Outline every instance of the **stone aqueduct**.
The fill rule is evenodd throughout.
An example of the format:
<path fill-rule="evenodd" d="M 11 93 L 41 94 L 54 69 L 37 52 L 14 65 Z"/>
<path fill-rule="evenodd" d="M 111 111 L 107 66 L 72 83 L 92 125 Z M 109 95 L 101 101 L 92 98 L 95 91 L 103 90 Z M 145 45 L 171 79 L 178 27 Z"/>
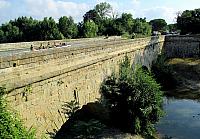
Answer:
<path fill-rule="evenodd" d="M 74 40 L 67 42 L 68 47 L 64 47 L 44 49 L 36 51 L 28 51 L 31 45 L 35 47 L 50 46 L 67 43 L 63 41 L 31 42 L 8 44 L 0 44 L 0 86 L 5 86 L 9 92 L 6 96 L 10 106 L 18 112 L 28 128 L 33 127 L 37 128 L 37 135 L 40 136 L 53 131 L 53 129 L 59 129 L 66 119 L 62 111 L 62 106 L 65 102 L 73 100 L 75 95 L 81 105 L 95 101 L 100 97 L 99 90 L 101 84 L 104 78 L 112 73 L 118 71 L 119 65 L 125 55 L 129 56 L 134 67 L 136 63 L 144 65 L 150 68 L 152 63 L 162 51 L 168 57 L 178 57 L 199 56 L 200 52 L 200 36 L 157 36 L 146 38 L 129 40 L 118 38 L 102 39 L 104 38 L 94 39 L 90 39 Z"/>

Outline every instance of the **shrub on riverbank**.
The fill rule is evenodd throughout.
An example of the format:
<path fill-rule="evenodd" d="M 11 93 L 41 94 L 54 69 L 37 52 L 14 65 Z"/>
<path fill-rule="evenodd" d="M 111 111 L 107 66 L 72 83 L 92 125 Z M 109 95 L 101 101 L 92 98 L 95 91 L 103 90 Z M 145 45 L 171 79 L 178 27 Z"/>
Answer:
<path fill-rule="evenodd" d="M 135 134 L 139 134 L 143 135 L 147 137 L 153 137 L 155 132 L 154 125 L 159 119 L 163 115 L 162 104 L 163 101 L 162 96 L 162 91 L 160 91 L 160 85 L 156 83 L 151 74 L 143 70 L 141 66 L 138 66 L 133 70 L 130 64 L 128 57 L 126 56 L 124 61 L 121 63 L 120 67 L 119 76 L 114 74 L 109 77 L 105 79 L 101 87 L 102 98 L 102 102 L 104 102 L 105 106 L 111 110 L 111 116 L 114 124 L 125 131 L 130 132 Z"/>
<path fill-rule="evenodd" d="M 5 100 L 3 96 L 4 95 L 6 91 L 5 88 L 1 87 L 0 88 L 0 139 L 33 139 L 35 138 L 34 133 L 32 130 L 28 131 L 24 128 L 21 121 L 17 118 L 16 114 L 14 114 L 9 110 Z"/>
<path fill-rule="evenodd" d="M 170 90 L 175 88 L 177 84 L 177 82 L 173 77 L 173 72 L 172 67 L 168 64 L 167 63 L 167 58 L 163 55 L 161 53 L 161 56 L 160 54 L 155 62 L 154 60 L 151 70 L 154 75 L 155 78 L 157 82 L 161 84 L 162 88 L 162 90 Z"/>

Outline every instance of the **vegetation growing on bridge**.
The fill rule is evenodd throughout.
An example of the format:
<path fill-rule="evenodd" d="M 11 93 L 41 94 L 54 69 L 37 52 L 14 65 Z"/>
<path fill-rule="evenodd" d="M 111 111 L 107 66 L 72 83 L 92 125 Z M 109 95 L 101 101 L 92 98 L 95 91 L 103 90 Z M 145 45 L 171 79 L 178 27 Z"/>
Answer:
<path fill-rule="evenodd" d="M 35 135 L 32 129 L 29 130 L 31 131 L 27 131 L 23 126 L 21 121 L 17 118 L 16 114 L 13 113 L 9 110 L 3 95 L 7 92 L 6 91 L 5 88 L 1 87 L 0 88 L 0 139 L 35 139 Z"/>
<path fill-rule="evenodd" d="M 126 57 L 124 61 L 121 63 L 120 68 L 119 76 L 115 75 L 108 77 L 103 83 L 101 90 L 102 95 L 105 103 L 107 107 L 111 110 L 111 115 L 113 123 L 117 123 L 120 128 L 124 130 L 132 133 L 139 134 L 149 137 L 153 137 L 155 132 L 154 125 L 159 119 L 163 115 L 162 104 L 163 100 L 162 99 L 162 91 L 160 91 L 160 85 L 156 83 L 156 82 L 148 71 L 144 71 L 139 65 L 133 70 L 127 57 Z"/>
<path fill-rule="evenodd" d="M 154 125 L 159 119 L 163 114 L 162 106 L 163 100 L 162 96 L 163 94 L 160 89 L 160 85 L 156 83 L 156 82 L 151 75 L 151 73 L 140 66 L 138 66 L 133 70 L 130 64 L 128 57 L 126 57 L 124 61 L 120 64 L 120 68 L 119 75 L 113 74 L 105 79 L 102 84 L 100 91 L 102 96 L 99 102 L 85 104 L 81 109 L 74 112 L 74 108 L 76 107 L 75 101 L 71 101 L 70 106 L 65 107 L 72 109 L 66 111 L 71 113 L 69 119 L 63 125 L 60 130 L 56 134 L 55 139 L 67 138 L 71 138 L 78 135 L 79 136 L 89 137 L 90 136 L 101 136 L 101 134 L 104 134 L 105 130 L 112 130 L 121 129 L 121 131 L 142 135 L 149 138 L 154 138 L 155 134 L 155 130 Z M 88 135 L 88 130 L 91 131 Z"/>

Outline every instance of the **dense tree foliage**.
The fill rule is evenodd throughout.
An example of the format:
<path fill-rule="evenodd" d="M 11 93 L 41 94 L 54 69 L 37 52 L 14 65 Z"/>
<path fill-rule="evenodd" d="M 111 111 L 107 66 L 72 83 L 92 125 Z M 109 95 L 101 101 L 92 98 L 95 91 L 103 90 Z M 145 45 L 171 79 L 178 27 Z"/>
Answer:
<path fill-rule="evenodd" d="M 66 38 L 74 38 L 76 37 L 78 33 L 78 29 L 76 24 L 74 22 L 73 18 L 70 16 L 69 18 L 65 16 L 61 17 L 59 20 L 58 27 L 60 31 L 64 36 Z"/>
<path fill-rule="evenodd" d="M 29 17 L 31 18 L 25 17 L 19 17 L 19 18 L 14 20 L 14 21 L 11 20 L 10 22 L 12 26 L 15 26 L 19 28 L 21 36 L 19 36 L 19 40 L 16 41 L 23 41 L 36 40 L 40 39 L 36 36 L 38 36 L 38 31 L 40 30 L 35 30 L 36 28 L 37 23 L 38 25 L 38 21 L 33 19 L 34 18 Z"/>
<path fill-rule="evenodd" d="M 146 22 L 146 19 L 139 18 L 141 19 L 137 18 L 135 21 L 135 26 L 134 24 L 133 32 L 138 33 L 136 34 L 141 34 L 145 36 L 149 36 L 151 33 L 152 29 L 150 25 Z"/>
<path fill-rule="evenodd" d="M 59 30 L 56 23 L 52 17 L 49 18 L 45 17 L 43 21 L 39 22 L 38 26 L 39 32 L 39 40 L 49 40 L 58 39 L 62 39 L 63 37 L 63 36 Z"/>
<path fill-rule="evenodd" d="M 119 17 L 113 18 L 112 13 L 113 9 L 111 5 L 108 3 L 105 2 L 98 4 L 91 10 L 87 12 L 86 13 L 84 16 L 84 22 L 86 22 L 88 20 L 93 20 L 98 27 L 98 35 L 125 35 L 131 38 L 136 35 L 134 34 L 138 34 L 141 36 L 147 36 L 151 35 L 151 26 L 146 21 L 146 19 L 138 18 L 134 19 L 130 13 L 121 13 L 123 14 Z"/>
<path fill-rule="evenodd" d="M 109 17 L 112 10 L 112 6 L 108 3 L 104 2 L 103 3 L 97 4 L 94 9 L 98 14 L 101 19 L 103 19 L 107 17 L 108 15 Z"/>
<path fill-rule="evenodd" d="M 139 36 L 147 36 L 151 35 L 151 27 L 147 21 L 146 23 L 146 19 L 138 18 L 134 19 L 130 13 L 124 13 L 120 16 L 115 16 L 112 7 L 109 3 L 104 2 L 98 4 L 92 9 L 87 12 L 83 15 L 83 21 L 77 24 L 74 21 L 72 17 L 68 17 L 64 16 L 59 19 L 57 24 L 52 17 L 46 17 L 41 21 L 33 19 L 32 17 L 20 17 L 14 20 L 11 20 L 7 23 L 0 25 L 0 43 L 12 42 L 29 41 L 46 40 L 50 40 L 68 38 L 88 37 L 92 37 L 104 35 L 120 35 L 132 38 Z"/>
<path fill-rule="evenodd" d="M 167 28 L 169 32 L 175 32 L 179 29 L 177 29 L 177 24 L 176 23 L 174 24 L 169 24 Z"/>
<path fill-rule="evenodd" d="M 11 42 L 20 41 L 22 34 L 17 26 L 14 26 L 10 23 L 6 24 L 4 24 L 1 26 L 2 38 L 0 38 L 3 42 Z"/>
<path fill-rule="evenodd" d="M 177 28 L 181 30 L 181 34 L 196 34 L 200 33 L 200 7 L 199 9 L 191 10 L 186 10 L 181 13 L 182 14 L 178 14 L 177 21 Z"/>
<path fill-rule="evenodd" d="M 86 22 L 90 20 L 92 20 L 97 23 L 100 19 L 100 17 L 96 10 L 92 9 L 93 10 L 89 10 L 88 13 L 87 11 L 83 17 L 84 22 Z"/>
<path fill-rule="evenodd" d="M 150 23 L 152 26 L 152 30 L 155 31 L 160 31 L 161 32 L 166 31 L 167 28 L 167 24 L 165 20 L 163 19 L 153 19 L 155 20 L 151 20 Z"/>
<path fill-rule="evenodd" d="M 0 27 L 0 42 L 10 42 L 29 41 L 44 40 L 57 39 L 61 39 L 63 38 L 63 34 L 59 31 L 58 27 L 55 21 L 52 17 L 48 18 L 46 17 L 41 21 L 35 20 L 30 17 L 31 18 L 25 17 L 19 17 L 18 19 L 12 20 L 8 23 L 4 24 Z"/>
<path fill-rule="evenodd" d="M 83 24 L 83 29 L 84 37 L 88 38 L 95 37 L 97 35 L 98 27 L 92 20 L 88 21 Z"/>
<path fill-rule="evenodd" d="M 160 86 L 156 82 L 148 71 L 144 71 L 141 67 L 137 67 L 133 70 L 131 66 L 128 57 L 121 63 L 120 68 L 119 76 L 114 74 L 106 79 L 101 86 L 102 100 L 105 104 L 111 111 L 111 116 L 113 123 L 120 128 L 128 132 L 139 134 L 143 135 L 149 138 L 153 137 L 155 130 L 153 124 L 159 120 L 163 113 L 162 106 L 162 93 L 160 90 Z"/>

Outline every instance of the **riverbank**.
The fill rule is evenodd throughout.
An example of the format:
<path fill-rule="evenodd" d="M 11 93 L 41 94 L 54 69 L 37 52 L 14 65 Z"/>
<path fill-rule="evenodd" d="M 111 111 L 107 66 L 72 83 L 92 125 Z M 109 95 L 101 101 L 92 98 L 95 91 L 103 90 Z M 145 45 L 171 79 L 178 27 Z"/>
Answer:
<path fill-rule="evenodd" d="M 175 79 L 177 84 L 176 88 L 172 90 L 166 91 L 166 95 L 168 96 L 177 98 L 182 99 L 200 99 L 200 59 L 192 58 L 175 58 L 167 61 L 167 63 L 170 67 L 172 70 L 172 75 L 174 79 Z"/>
<path fill-rule="evenodd" d="M 159 122 L 156 126 L 156 128 L 159 134 L 160 138 L 169 139 L 187 139 L 189 138 L 198 139 L 200 135 L 199 131 L 200 125 L 200 120 L 199 122 L 200 114 L 200 102 L 199 104 L 200 96 L 200 59 L 194 58 L 173 58 L 175 59 L 170 59 L 166 61 L 165 66 L 166 66 L 170 69 L 170 73 L 171 77 L 175 82 L 175 88 L 171 89 L 168 89 L 165 93 L 166 98 L 164 100 L 163 108 L 166 114 L 165 115 Z M 168 86 L 170 85 L 165 85 Z"/>

